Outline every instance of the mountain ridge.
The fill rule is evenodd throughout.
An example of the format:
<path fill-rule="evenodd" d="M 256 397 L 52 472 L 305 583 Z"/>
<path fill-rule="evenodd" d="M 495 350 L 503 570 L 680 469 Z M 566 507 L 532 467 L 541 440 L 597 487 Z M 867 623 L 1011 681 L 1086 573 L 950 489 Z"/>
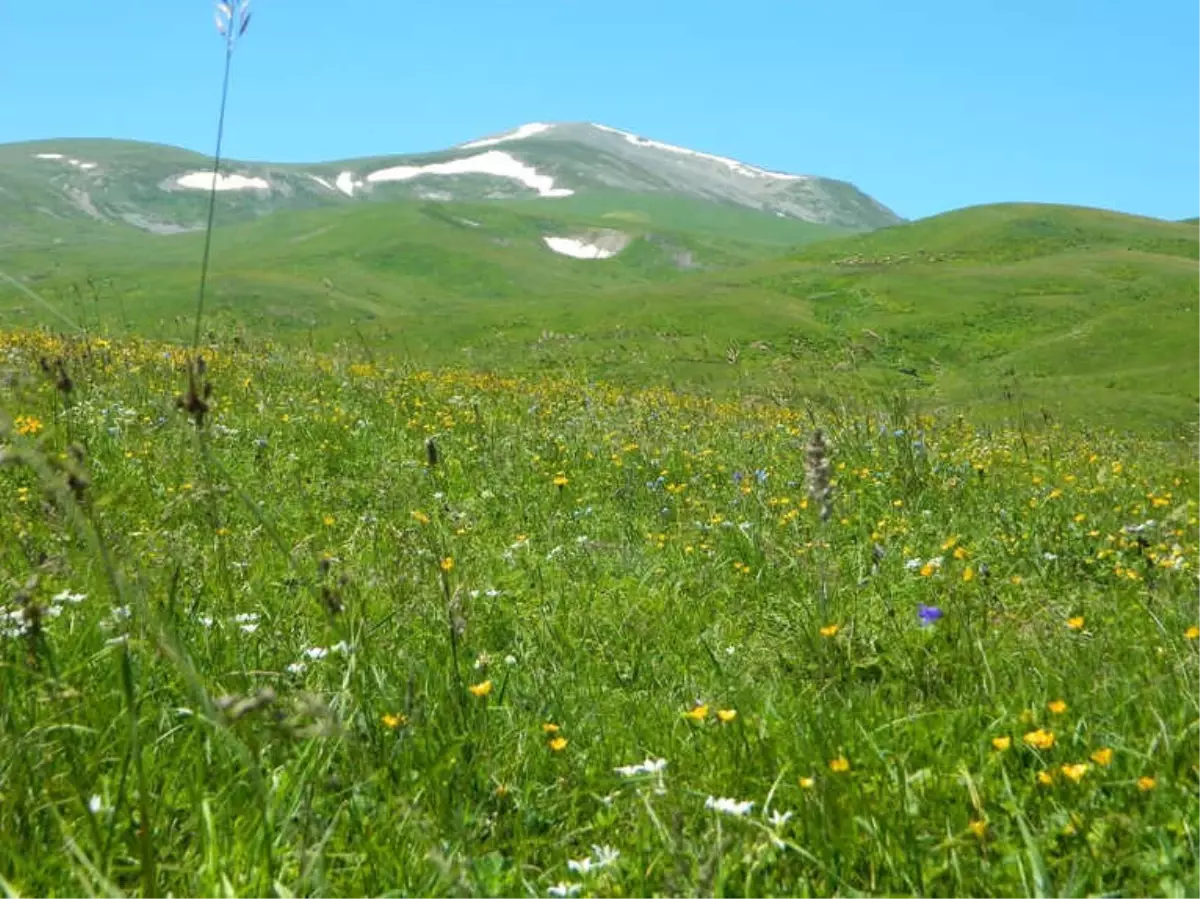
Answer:
<path fill-rule="evenodd" d="M 673 145 L 596 123 L 533 123 L 443 149 L 308 163 L 223 160 L 217 181 L 222 221 L 256 217 L 283 208 L 304 208 L 364 199 L 476 200 L 537 198 L 547 200 L 606 191 L 679 196 L 847 230 L 868 230 L 904 221 L 897 214 L 848 182 L 817 176 L 771 171 L 739 160 Z M 212 157 L 180 147 L 116 139 L 56 138 L 0 145 L 0 208 L 12 197 L 53 217 L 81 216 L 166 233 L 200 227 L 212 179 Z"/>

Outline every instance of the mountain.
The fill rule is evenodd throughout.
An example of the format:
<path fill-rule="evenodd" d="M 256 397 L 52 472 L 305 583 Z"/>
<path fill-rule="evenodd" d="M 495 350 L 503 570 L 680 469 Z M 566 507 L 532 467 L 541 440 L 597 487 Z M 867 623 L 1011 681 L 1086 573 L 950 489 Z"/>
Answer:
<path fill-rule="evenodd" d="M 280 211 L 403 198 L 442 201 L 537 199 L 546 206 L 559 203 L 621 206 L 631 196 L 652 196 L 698 202 L 841 230 L 862 231 L 899 223 L 900 217 L 849 183 L 813 176 L 771 172 L 739 161 L 659 142 L 603 125 L 583 123 L 534 123 L 437 152 L 305 164 L 223 161 L 217 181 L 221 222 L 245 220 Z M 180 148 L 128 141 L 61 139 L 0 146 L 0 241 L 15 241 L 14 230 L 57 228 L 66 238 L 89 222 L 116 222 L 149 232 L 171 233 L 202 228 L 212 181 L 212 158 Z"/>

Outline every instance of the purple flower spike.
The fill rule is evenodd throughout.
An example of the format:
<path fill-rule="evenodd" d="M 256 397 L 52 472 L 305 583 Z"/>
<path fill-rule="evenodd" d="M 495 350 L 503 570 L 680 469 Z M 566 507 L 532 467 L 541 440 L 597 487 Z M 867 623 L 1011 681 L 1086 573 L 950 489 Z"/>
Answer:
<path fill-rule="evenodd" d="M 920 603 L 918 607 L 918 617 L 923 628 L 931 625 L 936 621 L 942 618 L 944 613 L 941 609 L 935 606 L 930 606 Z"/>

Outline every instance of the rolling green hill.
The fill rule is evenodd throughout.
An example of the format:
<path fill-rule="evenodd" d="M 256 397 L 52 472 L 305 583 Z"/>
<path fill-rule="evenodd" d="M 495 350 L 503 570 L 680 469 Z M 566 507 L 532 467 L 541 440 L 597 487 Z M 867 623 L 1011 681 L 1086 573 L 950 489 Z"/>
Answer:
<path fill-rule="evenodd" d="M 841 396 L 902 390 L 927 403 L 974 409 L 981 416 L 1058 417 L 1168 432 L 1196 425 L 1197 232 L 1192 226 L 1089 209 L 1019 204 L 976 207 L 871 232 L 790 247 L 769 217 L 755 217 L 739 231 L 737 218 L 689 216 L 688 201 L 657 198 L 591 206 L 583 197 L 555 207 L 525 202 L 453 203 L 392 202 L 284 212 L 216 231 L 207 324 L 216 333 L 265 333 L 327 345 L 351 339 L 364 353 L 402 353 L 421 364 L 461 364 L 507 371 L 567 368 L 625 384 L 663 383 L 694 389 L 836 400 Z M 149 235 L 127 230 L 121 239 L 0 253 L 0 269 L 18 275 L 82 324 L 172 338 L 189 334 L 201 240 L 197 234 Z M 554 235 L 601 242 L 615 233 L 628 244 L 611 259 L 573 259 L 551 252 L 544 240 Z M 28 297 L 0 284 L 0 325 L 18 324 L 46 316 Z"/>

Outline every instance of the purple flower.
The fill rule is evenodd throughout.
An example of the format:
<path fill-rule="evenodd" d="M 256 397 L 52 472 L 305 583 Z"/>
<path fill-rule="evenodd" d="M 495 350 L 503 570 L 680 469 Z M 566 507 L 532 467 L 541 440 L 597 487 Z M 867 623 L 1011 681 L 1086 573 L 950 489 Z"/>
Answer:
<path fill-rule="evenodd" d="M 930 606 L 920 603 L 918 607 L 918 617 L 920 620 L 920 626 L 924 627 L 932 625 L 936 621 L 942 618 L 944 613 L 941 609 L 935 606 Z"/>

